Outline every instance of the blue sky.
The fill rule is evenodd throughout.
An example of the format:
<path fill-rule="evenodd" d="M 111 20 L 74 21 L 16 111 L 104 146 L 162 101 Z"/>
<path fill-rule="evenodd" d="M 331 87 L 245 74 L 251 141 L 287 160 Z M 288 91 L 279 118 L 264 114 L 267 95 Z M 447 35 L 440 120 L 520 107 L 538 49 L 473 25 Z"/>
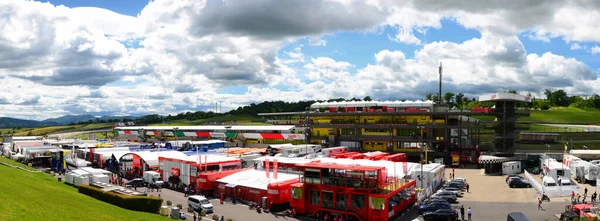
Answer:
<path fill-rule="evenodd" d="M 371 96 L 382 100 L 423 99 L 426 93 L 436 93 L 437 65 L 444 62 L 444 92 L 463 93 L 471 97 L 511 89 L 541 97 L 545 89 L 564 90 L 570 95 L 600 94 L 600 35 L 595 34 L 600 25 L 594 18 L 600 11 L 596 5 L 583 2 L 537 3 L 521 1 L 514 7 L 486 3 L 482 1 L 452 3 L 415 0 L 396 5 L 377 0 L 348 2 L 333 0 L 272 0 L 238 1 L 208 0 L 215 4 L 204 5 L 199 1 L 161 0 L 50 0 L 52 6 L 65 5 L 61 10 L 37 1 L 0 1 L 0 7 L 9 9 L 0 18 L 10 22 L 0 33 L 0 45 L 7 45 L 0 56 L 17 58 L 0 64 L 0 82 L 8 87 L 0 89 L 0 116 L 20 116 L 39 119 L 67 114 L 99 113 L 121 115 L 139 115 L 148 113 L 175 114 L 185 111 L 210 110 L 205 104 L 222 102 L 224 110 L 234 109 L 242 105 L 270 100 L 290 101 Z M 29 88 L 28 93 L 17 93 L 21 88 Z M 24 116 L 23 111 L 37 110 Z M 118 14 L 109 13 L 100 9 L 108 9 Z M 23 45 L 33 46 L 24 50 Z"/>

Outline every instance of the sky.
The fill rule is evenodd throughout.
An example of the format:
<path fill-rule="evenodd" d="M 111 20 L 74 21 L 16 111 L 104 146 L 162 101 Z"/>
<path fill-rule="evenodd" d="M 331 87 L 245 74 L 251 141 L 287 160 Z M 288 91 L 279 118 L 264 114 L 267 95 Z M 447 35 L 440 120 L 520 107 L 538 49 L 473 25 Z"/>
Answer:
<path fill-rule="evenodd" d="M 276 100 L 291 101 L 371 97 L 378 100 L 424 100 L 427 93 L 436 93 L 438 89 L 438 65 L 443 65 L 443 92 L 462 93 L 469 97 L 511 90 L 541 98 L 545 89 L 564 90 L 570 95 L 587 95 L 600 94 L 600 35 L 596 33 L 600 28 L 600 1 L 590 0 L 557 1 L 522 0 L 518 1 L 468 0 L 457 1 L 413 0 L 189 0 L 56 0 L 44 1 L 2 0 L 0 4 L 0 116 L 39 120 L 71 114 L 114 115 L 175 114 L 187 111 L 210 111 L 218 101 L 223 112 L 248 104 Z"/>

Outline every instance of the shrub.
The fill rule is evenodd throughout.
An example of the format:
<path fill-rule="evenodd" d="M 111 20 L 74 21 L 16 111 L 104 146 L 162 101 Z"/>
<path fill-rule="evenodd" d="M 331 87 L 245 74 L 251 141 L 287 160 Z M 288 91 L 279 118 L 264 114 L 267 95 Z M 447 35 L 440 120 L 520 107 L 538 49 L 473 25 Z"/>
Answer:
<path fill-rule="evenodd" d="M 599 217 L 595 217 L 591 220 L 594 221 L 600 221 L 600 218 Z"/>
<path fill-rule="evenodd" d="M 200 215 L 201 216 L 206 216 L 206 214 L 205 210 L 201 210 Z"/>
<path fill-rule="evenodd" d="M 182 209 L 183 207 L 183 205 L 181 204 L 177 204 L 177 208 Z"/>
<path fill-rule="evenodd" d="M 78 187 L 78 192 L 92 197 L 105 202 L 127 209 L 137 211 L 156 213 L 158 212 L 162 204 L 163 200 L 159 198 L 146 196 L 132 196 L 124 195 L 112 192 L 104 192 L 103 190 L 87 185 L 83 185 Z"/>
<path fill-rule="evenodd" d="M 165 203 L 167 203 L 167 206 L 171 206 L 172 205 L 172 201 L 169 200 Z"/>
<path fill-rule="evenodd" d="M 212 219 L 215 220 L 219 220 L 219 216 L 215 214 L 213 214 Z"/>
<path fill-rule="evenodd" d="M 234 221 L 230 218 L 228 218 L 227 221 Z"/>

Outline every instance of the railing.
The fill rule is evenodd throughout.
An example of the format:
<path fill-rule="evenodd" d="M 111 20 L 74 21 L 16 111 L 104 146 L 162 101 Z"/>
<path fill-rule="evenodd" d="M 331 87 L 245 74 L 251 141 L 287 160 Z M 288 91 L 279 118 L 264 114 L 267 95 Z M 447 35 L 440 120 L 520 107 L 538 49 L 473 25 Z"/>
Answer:
<path fill-rule="evenodd" d="M 378 188 L 377 181 L 367 180 L 361 180 L 351 179 L 340 177 L 323 177 L 322 179 L 310 177 L 303 177 L 302 182 L 306 184 L 317 184 L 330 186 L 347 187 L 351 188 L 374 189 Z"/>

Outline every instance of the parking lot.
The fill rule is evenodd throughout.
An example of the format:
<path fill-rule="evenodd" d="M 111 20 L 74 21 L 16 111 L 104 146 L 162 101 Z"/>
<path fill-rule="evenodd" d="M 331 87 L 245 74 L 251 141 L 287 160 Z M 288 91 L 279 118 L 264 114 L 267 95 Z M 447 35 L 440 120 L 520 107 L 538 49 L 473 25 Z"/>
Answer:
<path fill-rule="evenodd" d="M 459 203 L 451 205 L 458 209 L 462 204 L 465 208 L 465 213 L 470 206 L 473 212 L 472 220 L 505 220 L 509 212 L 522 212 L 532 220 L 557 220 L 556 215 L 564 211 L 564 206 L 569 203 L 568 198 L 553 198 L 551 202 L 543 202 L 542 206 L 544 210 L 537 210 L 537 200 L 538 196 L 533 188 L 509 188 L 505 180 L 507 176 L 487 176 L 483 175 L 480 169 L 455 169 L 455 178 L 466 178 L 470 188 L 469 193 L 464 193 L 463 197 L 458 198 Z M 415 211 L 405 220 L 410 220 L 415 219 L 422 220 Z M 446 169 L 446 177 L 453 171 L 450 169 Z"/>

